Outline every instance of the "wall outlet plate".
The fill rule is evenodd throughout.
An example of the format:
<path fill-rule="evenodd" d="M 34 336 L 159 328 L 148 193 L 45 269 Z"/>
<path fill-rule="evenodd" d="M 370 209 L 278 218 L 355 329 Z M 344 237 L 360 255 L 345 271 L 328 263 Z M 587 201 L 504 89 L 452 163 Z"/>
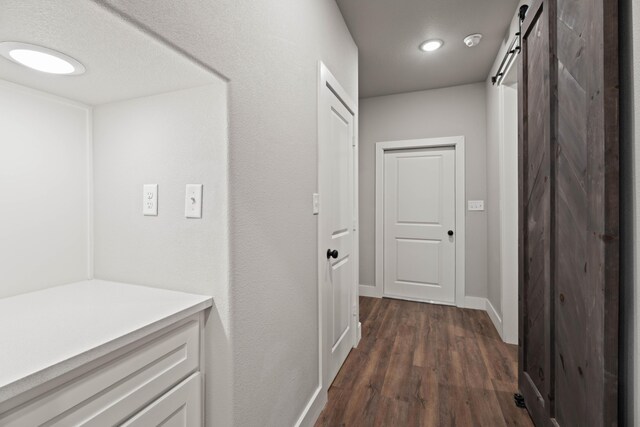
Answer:
<path fill-rule="evenodd" d="M 203 184 L 186 184 L 185 203 L 185 218 L 202 218 L 202 204 Z"/>
<path fill-rule="evenodd" d="M 468 211 L 484 211 L 484 200 L 469 200 L 468 203 Z"/>
<path fill-rule="evenodd" d="M 148 216 L 158 216 L 158 184 L 144 184 L 143 187 L 143 215 Z"/>

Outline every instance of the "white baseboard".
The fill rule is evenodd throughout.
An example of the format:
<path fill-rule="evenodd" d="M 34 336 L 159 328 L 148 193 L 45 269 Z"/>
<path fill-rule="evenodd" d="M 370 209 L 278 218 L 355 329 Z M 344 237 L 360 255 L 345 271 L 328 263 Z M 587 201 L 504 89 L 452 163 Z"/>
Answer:
<path fill-rule="evenodd" d="M 314 426 L 328 400 L 328 397 L 326 391 L 323 392 L 322 387 L 318 386 L 299 418 L 294 427 L 310 427 Z"/>
<path fill-rule="evenodd" d="M 356 345 L 353 347 L 357 347 L 362 337 L 362 323 L 360 322 L 358 322 L 357 326 Z"/>
<path fill-rule="evenodd" d="M 482 297 L 468 296 L 466 296 L 465 299 L 464 304 L 464 308 L 474 309 L 481 310 L 486 310 L 487 308 L 487 299 Z"/>
<path fill-rule="evenodd" d="M 488 314 L 500 336 L 504 339 L 502 336 L 503 334 L 502 319 L 492 304 L 489 299 L 486 299 L 486 311 Z"/>
<path fill-rule="evenodd" d="M 360 284 L 359 287 L 359 296 L 370 297 L 380 298 L 382 297 L 382 293 L 374 286 L 364 285 Z"/>
<path fill-rule="evenodd" d="M 482 310 L 486 311 L 493 324 L 502 339 L 502 320 L 500 316 L 497 311 L 491 303 L 487 298 L 471 296 L 465 296 L 464 307 L 466 308 L 473 309 Z"/>

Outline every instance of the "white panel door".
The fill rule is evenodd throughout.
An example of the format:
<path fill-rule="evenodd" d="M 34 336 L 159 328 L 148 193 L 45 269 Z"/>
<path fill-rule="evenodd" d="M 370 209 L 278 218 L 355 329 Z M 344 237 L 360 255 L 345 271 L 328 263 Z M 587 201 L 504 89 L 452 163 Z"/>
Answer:
<path fill-rule="evenodd" d="M 322 126 L 319 149 L 320 229 L 320 284 L 323 295 L 324 317 L 324 335 L 326 366 L 324 378 L 327 385 L 331 384 L 355 342 L 355 328 L 353 324 L 353 312 L 355 281 L 355 266 L 353 258 L 354 237 L 354 116 L 328 87 L 324 87 L 320 126 Z"/>
<path fill-rule="evenodd" d="M 386 152 L 384 163 L 384 292 L 385 296 L 453 304 L 455 299 L 455 152 L 453 148 L 426 149 Z"/>

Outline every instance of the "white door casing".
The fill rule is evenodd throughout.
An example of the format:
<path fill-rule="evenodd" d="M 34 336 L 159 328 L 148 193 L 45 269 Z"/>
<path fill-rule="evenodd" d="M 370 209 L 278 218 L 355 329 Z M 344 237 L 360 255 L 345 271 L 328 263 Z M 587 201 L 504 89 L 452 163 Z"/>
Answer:
<path fill-rule="evenodd" d="M 518 181 L 518 98 L 517 84 L 507 85 L 503 82 L 498 88 L 499 92 L 499 119 L 500 123 L 499 138 L 499 169 L 500 261 L 501 301 L 501 317 L 497 326 L 503 341 L 512 344 L 518 344 Z"/>
<path fill-rule="evenodd" d="M 318 123 L 318 186 L 320 201 L 318 221 L 319 320 L 320 332 L 320 381 L 325 394 L 352 347 L 357 344 L 358 314 L 357 285 L 358 281 L 357 186 L 357 125 L 356 106 L 326 67 L 320 63 L 320 77 Z M 337 251 L 337 258 L 328 257 L 327 250 Z"/>
<path fill-rule="evenodd" d="M 384 255 L 384 232 L 385 218 L 384 214 L 385 152 L 401 150 L 415 150 L 427 148 L 443 148 L 448 147 L 453 148 L 455 160 L 455 227 L 454 231 L 455 245 L 455 305 L 459 307 L 465 307 L 465 237 L 466 233 L 465 210 L 465 148 L 463 136 L 431 138 L 409 140 L 387 141 L 376 143 L 376 190 L 375 209 L 376 215 L 375 224 L 375 259 L 376 263 L 375 280 L 375 287 L 366 287 L 367 296 L 384 297 L 384 280 L 385 274 Z M 361 292 L 365 286 L 360 285 Z"/>
<path fill-rule="evenodd" d="M 455 304 L 455 152 L 453 147 L 388 151 L 384 154 L 384 296 L 448 304 Z"/>

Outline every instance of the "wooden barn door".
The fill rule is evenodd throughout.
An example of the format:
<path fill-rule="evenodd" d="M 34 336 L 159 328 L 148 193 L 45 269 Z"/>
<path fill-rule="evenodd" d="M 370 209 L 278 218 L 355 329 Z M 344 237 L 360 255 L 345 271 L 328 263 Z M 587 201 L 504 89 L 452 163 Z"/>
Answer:
<path fill-rule="evenodd" d="M 618 296 L 619 247 L 618 225 L 619 213 L 617 0 L 539 0 L 531 7 L 523 24 L 519 77 L 519 194 L 520 200 L 519 229 L 520 312 L 519 387 L 536 426 L 617 426 Z"/>
<path fill-rule="evenodd" d="M 552 277 L 552 236 L 551 211 L 553 206 L 551 127 L 551 77 L 553 65 L 550 61 L 550 13 L 547 0 L 529 10 L 526 25 L 523 29 L 519 91 L 519 157 L 520 161 L 519 196 L 520 200 L 519 273 L 520 277 L 519 304 L 520 319 L 519 324 L 519 386 L 530 414 L 538 426 L 545 425 L 542 420 L 549 419 L 553 402 L 553 346 L 550 326 L 553 322 Z"/>

